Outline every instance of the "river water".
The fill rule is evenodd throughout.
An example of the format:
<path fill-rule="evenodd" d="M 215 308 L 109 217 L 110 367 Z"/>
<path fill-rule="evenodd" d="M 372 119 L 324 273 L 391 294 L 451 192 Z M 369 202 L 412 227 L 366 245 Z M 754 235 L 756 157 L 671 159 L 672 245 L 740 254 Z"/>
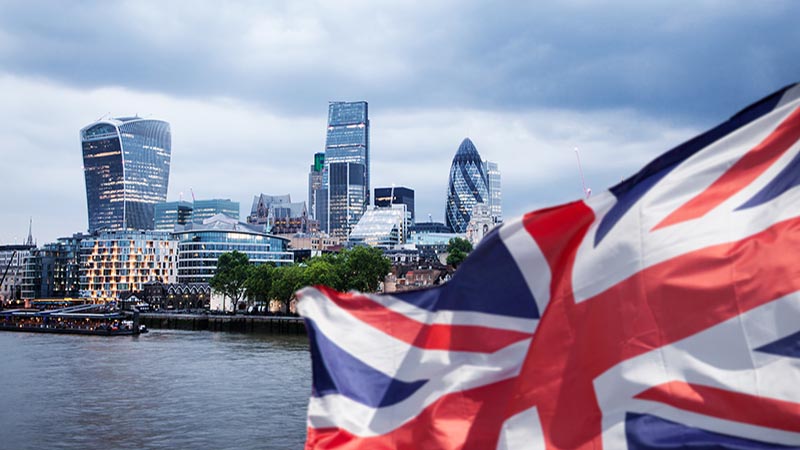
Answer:
<path fill-rule="evenodd" d="M 305 436 L 305 419 L 311 379 L 307 340 L 305 336 L 289 336 L 153 330 L 149 334 L 133 337 L 102 337 L 0 332 L 0 449 L 18 450 L 33 449 L 203 449 L 302 449 Z"/>

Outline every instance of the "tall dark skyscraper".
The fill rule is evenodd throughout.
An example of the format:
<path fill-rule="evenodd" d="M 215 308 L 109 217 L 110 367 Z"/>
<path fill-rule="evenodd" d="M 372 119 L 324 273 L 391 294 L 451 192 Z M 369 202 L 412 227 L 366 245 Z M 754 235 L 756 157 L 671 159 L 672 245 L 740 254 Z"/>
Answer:
<path fill-rule="evenodd" d="M 165 121 L 132 117 L 100 120 L 80 130 L 83 156 L 87 198 L 89 231 L 93 232 L 100 229 L 154 229 L 154 204 L 166 201 L 169 176 L 171 152 L 171 133 L 169 124 Z"/>
<path fill-rule="evenodd" d="M 476 148 L 469 138 L 465 138 L 460 145 L 451 165 L 448 186 L 445 215 L 446 224 L 453 232 L 464 233 L 470 220 L 474 206 L 478 203 L 489 203 L 488 179 L 484 169 L 484 165 Z"/>
<path fill-rule="evenodd" d="M 323 190 L 327 200 L 326 213 L 321 217 L 317 218 L 320 222 L 320 229 L 334 236 L 346 237 L 365 211 L 370 202 L 369 135 L 368 104 L 363 101 L 358 102 L 333 102 L 329 103 L 328 123 L 325 154 L 325 167 L 323 173 Z"/>

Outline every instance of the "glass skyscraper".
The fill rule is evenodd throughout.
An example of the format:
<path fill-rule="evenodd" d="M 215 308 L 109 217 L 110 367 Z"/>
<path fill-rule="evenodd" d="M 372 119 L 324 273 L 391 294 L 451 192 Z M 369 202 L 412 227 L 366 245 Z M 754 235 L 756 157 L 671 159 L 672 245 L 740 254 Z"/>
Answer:
<path fill-rule="evenodd" d="M 488 182 L 489 201 L 488 203 L 491 216 L 495 223 L 502 223 L 502 199 L 501 178 L 501 174 L 497 163 L 489 161 L 484 161 L 483 163 Z"/>
<path fill-rule="evenodd" d="M 358 102 L 333 102 L 329 103 L 328 123 L 324 161 L 325 167 L 323 173 L 323 194 L 326 198 L 326 213 L 321 217 L 317 218 L 320 222 L 320 229 L 334 236 L 346 237 L 364 213 L 370 201 L 369 136 L 368 103 L 363 101 Z"/>
<path fill-rule="evenodd" d="M 324 166 L 324 153 L 321 152 L 314 155 L 314 164 L 310 166 L 308 192 L 308 211 L 309 215 L 312 219 L 319 220 L 319 216 L 323 214 L 319 211 L 319 204 L 323 202 L 318 202 L 319 193 L 322 189 L 322 177 Z"/>
<path fill-rule="evenodd" d="M 154 204 L 166 200 L 169 176 L 171 152 L 171 133 L 169 124 L 165 121 L 132 117 L 126 117 L 98 121 L 80 130 L 86 185 L 89 231 L 129 229 L 152 229 L 154 225 Z"/>
<path fill-rule="evenodd" d="M 464 233 L 470 220 L 474 206 L 479 203 L 489 204 L 489 184 L 483 163 L 475 146 L 469 138 L 465 138 L 460 145 L 451 165 L 448 186 L 445 215 L 446 224 L 454 233 Z"/>

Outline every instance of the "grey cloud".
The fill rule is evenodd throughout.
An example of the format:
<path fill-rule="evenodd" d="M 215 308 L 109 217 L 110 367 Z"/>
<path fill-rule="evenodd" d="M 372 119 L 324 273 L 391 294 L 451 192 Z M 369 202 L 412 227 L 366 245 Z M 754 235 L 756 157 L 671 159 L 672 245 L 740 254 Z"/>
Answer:
<path fill-rule="evenodd" d="M 11 43 L 0 47 L 0 63 L 17 74 L 36 74 L 83 87 L 118 86 L 190 97 L 227 96 L 253 101 L 283 114 L 314 114 L 329 99 L 363 99 L 395 109 L 425 106 L 510 110 L 550 107 L 604 109 L 630 106 L 652 114 L 692 119 L 729 111 L 797 78 L 800 64 L 796 57 L 800 33 L 794 24 L 800 5 L 789 1 L 724 3 L 716 2 L 565 2 L 555 6 L 522 3 L 470 2 L 417 3 L 413 2 L 289 2 L 281 3 L 247 2 L 208 4 L 188 2 L 49 3 L 47 8 L 31 7 L 30 2 L 12 2 L 4 5 L 0 28 Z"/>

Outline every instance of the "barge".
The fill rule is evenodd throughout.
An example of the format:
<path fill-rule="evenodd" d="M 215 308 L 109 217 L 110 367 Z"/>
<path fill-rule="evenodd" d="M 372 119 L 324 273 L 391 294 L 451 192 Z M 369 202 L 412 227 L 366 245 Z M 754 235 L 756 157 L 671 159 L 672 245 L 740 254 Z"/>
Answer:
<path fill-rule="evenodd" d="M 0 311 L 0 331 L 8 331 L 109 336 L 136 335 L 145 330 L 140 329 L 138 310 L 124 311 L 117 308 L 115 303 L 97 304 L 82 305 L 50 310 L 20 309 Z"/>

